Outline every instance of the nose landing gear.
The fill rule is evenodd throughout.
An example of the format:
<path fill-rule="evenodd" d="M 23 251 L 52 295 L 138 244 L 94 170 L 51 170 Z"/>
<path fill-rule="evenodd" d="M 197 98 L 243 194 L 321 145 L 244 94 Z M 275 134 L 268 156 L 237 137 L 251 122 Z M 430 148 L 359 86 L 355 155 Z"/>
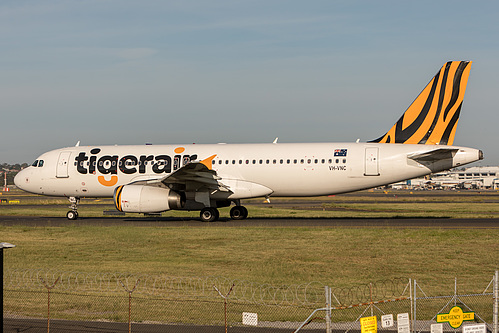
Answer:
<path fill-rule="evenodd" d="M 80 198 L 74 197 L 69 197 L 70 205 L 69 207 L 71 210 L 67 212 L 66 217 L 70 220 L 75 220 L 78 218 L 78 214 L 77 210 L 79 202 L 80 202 Z"/>

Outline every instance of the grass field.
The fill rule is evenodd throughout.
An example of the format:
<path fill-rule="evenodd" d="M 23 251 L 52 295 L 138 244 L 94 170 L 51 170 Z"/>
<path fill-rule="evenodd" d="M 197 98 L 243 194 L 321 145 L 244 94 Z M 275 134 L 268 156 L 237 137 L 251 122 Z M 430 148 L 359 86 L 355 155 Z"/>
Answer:
<path fill-rule="evenodd" d="M 499 229 L 478 229 L 454 230 L 433 228 L 409 229 L 371 228 L 367 229 L 341 228 L 216 227 L 208 228 L 184 227 L 106 227 L 70 225 L 63 227 L 0 226 L 1 240 L 18 245 L 15 249 L 5 251 L 5 267 L 55 269 L 64 271 L 144 273 L 188 277 L 219 276 L 275 285 L 286 284 L 297 284 L 316 281 L 336 287 L 349 286 L 372 281 L 402 277 L 418 279 L 435 288 L 447 288 L 452 293 L 454 278 L 468 291 L 483 291 L 499 264 Z M 285 200 L 283 204 L 262 205 L 259 201 L 250 201 L 248 205 L 251 216 L 332 216 L 336 217 L 401 216 L 491 217 L 499 213 L 499 194 L 495 192 L 467 194 L 417 194 L 371 193 L 362 192 L 357 194 L 324 198 L 316 205 L 312 199 Z M 14 192 L 9 198 L 18 198 L 21 205 L 0 206 L 1 214 L 27 215 L 25 208 L 36 214 L 64 215 L 67 209 L 65 200 L 27 196 Z M 89 210 L 82 204 L 80 214 L 102 214 L 103 210 L 108 209 L 109 201 L 88 201 L 91 205 Z M 22 206 L 22 202 L 39 205 L 37 209 Z M 197 216 L 198 212 L 186 213 L 175 213 Z"/>

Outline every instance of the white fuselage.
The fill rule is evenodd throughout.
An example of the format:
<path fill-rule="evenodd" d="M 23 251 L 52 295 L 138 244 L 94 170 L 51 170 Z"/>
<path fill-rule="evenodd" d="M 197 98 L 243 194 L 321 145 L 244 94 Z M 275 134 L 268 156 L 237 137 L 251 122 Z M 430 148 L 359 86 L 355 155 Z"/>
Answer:
<path fill-rule="evenodd" d="M 26 191 L 43 195 L 73 197 L 112 197 L 117 186 L 148 179 L 161 179 L 191 161 L 207 160 L 218 177 L 220 182 L 230 188 L 231 194 L 227 199 L 240 199 L 265 196 L 316 196 L 342 193 L 375 187 L 425 175 L 479 160 L 481 152 L 477 149 L 451 146 L 457 151 L 453 157 L 437 161 L 421 164 L 407 157 L 449 146 L 411 144 L 349 143 L 279 143 L 275 144 L 218 144 L 115 146 L 80 146 L 57 149 L 41 155 L 37 160 L 37 165 L 22 170 L 15 178 L 16 185 Z"/>

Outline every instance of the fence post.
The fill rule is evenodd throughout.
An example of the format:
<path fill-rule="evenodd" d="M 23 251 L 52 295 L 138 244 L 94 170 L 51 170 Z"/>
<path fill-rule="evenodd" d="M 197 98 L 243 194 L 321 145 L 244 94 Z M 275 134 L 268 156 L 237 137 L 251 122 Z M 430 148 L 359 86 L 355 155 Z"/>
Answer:
<path fill-rule="evenodd" d="M 136 281 L 135 285 L 132 290 L 129 290 L 121 280 L 119 280 L 122 286 L 129 295 L 129 311 L 128 328 L 128 332 L 131 333 L 131 304 L 132 294 L 136 288 L 140 280 L 140 278 Z"/>
<path fill-rule="evenodd" d="M 325 286 L 326 307 L 326 333 L 332 333 L 331 320 L 331 289 L 327 286 Z"/>
<path fill-rule="evenodd" d="M 48 299 L 47 306 L 48 304 L 47 321 L 47 333 L 51 332 L 50 331 L 50 293 L 51 289 L 53 289 L 59 280 L 60 279 L 60 275 L 51 286 L 48 286 L 47 284 L 41 276 L 40 279 L 43 284 L 48 291 Z"/>
<path fill-rule="evenodd" d="M 409 287 L 410 305 L 410 324 L 411 326 L 410 331 L 413 332 L 413 327 L 412 322 L 413 324 L 413 320 L 414 310 L 413 312 L 414 307 L 414 303 L 415 301 L 412 292 L 412 280 L 413 279 L 409 278 Z"/>
<path fill-rule="evenodd" d="M 417 300 L 416 302 L 417 296 L 417 282 L 415 278 L 414 281 L 414 288 L 413 293 L 414 291 L 414 296 L 413 300 L 414 302 L 413 315 L 412 328 L 414 333 L 416 333 L 417 327 L 416 329 L 417 311 Z"/>
<path fill-rule="evenodd" d="M 495 272 L 493 288 L 494 299 L 493 320 L 493 333 L 499 333 L 499 322 L 498 324 L 499 318 L 499 270 L 496 270 Z"/>
<path fill-rule="evenodd" d="M 224 300 L 224 304 L 225 322 L 225 333 L 227 333 L 227 299 L 232 291 L 235 285 L 234 283 L 233 283 L 228 293 L 224 296 L 215 285 L 213 287 L 219 294 Z"/>

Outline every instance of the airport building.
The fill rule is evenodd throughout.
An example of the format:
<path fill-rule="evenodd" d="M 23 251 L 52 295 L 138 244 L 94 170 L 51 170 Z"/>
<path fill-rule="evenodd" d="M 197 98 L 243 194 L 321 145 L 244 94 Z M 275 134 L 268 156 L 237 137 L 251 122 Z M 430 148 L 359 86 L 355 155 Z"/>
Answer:
<path fill-rule="evenodd" d="M 432 174 L 424 178 L 417 178 L 393 184 L 390 187 L 397 189 L 484 189 L 499 190 L 499 166 L 488 166 L 486 167 L 474 167 L 463 169 L 454 169 L 449 171 Z"/>

